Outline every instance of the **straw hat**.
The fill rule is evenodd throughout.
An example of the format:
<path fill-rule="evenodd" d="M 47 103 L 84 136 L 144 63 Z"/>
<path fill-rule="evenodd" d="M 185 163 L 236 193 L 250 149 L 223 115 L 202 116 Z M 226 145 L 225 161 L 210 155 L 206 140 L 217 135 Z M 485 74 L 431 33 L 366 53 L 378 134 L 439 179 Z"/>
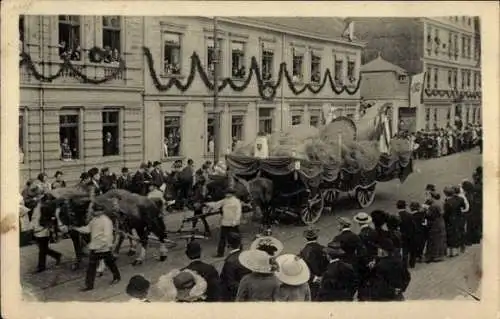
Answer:
<path fill-rule="evenodd" d="M 372 218 L 367 213 L 363 212 L 359 212 L 354 216 L 353 220 L 359 224 L 363 225 L 364 224 L 369 224 L 372 222 Z"/>
<path fill-rule="evenodd" d="M 307 265 L 304 260 L 297 256 L 292 254 L 286 254 L 280 256 L 276 258 L 276 262 L 280 266 L 275 274 L 278 279 L 282 282 L 289 285 L 294 286 L 298 286 L 303 284 L 307 282 L 310 278 L 310 271 Z"/>
<path fill-rule="evenodd" d="M 254 272 L 268 274 L 272 273 L 272 266 L 269 254 L 265 252 L 260 250 L 251 249 L 242 252 L 238 258 L 241 264 L 246 268 Z"/>
<path fill-rule="evenodd" d="M 283 250 L 284 246 L 282 242 L 275 238 L 271 236 L 262 236 L 264 237 L 259 237 L 252 242 L 250 246 L 250 250 L 259 250 L 267 252 L 267 253 L 273 257 L 275 257 L 279 255 Z"/>
<path fill-rule="evenodd" d="M 199 274 L 191 270 L 187 269 L 182 270 L 174 269 L 167 274 L 160 277 L 155 287 L 159 298 L 163 301 L 195 301 L 204 299 L 206 297 L 207 283 Z"/>

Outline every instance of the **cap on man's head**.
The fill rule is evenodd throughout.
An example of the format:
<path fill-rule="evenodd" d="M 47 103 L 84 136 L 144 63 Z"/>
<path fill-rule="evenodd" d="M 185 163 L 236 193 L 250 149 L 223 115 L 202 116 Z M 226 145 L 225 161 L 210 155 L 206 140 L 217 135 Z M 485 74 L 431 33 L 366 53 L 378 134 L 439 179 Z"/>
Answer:
<path fill-rule="evenodd" d="M 128 173 L 129 171 L 130 170 L 126 167 L 123 167 L 121 171 L 123 173 Z"/>
<path fill-rule="evenodd" d="M 398 200 L 396 205 L 397 207 L 397 209 L 405 209 L 407 206 L 407 204 L 405 200 Z"/>

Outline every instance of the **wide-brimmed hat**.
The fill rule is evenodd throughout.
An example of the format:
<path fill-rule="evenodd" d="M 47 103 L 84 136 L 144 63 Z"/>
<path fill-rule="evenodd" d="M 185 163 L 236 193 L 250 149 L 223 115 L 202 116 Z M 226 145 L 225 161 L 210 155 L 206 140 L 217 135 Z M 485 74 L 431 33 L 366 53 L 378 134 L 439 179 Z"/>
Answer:
<path fill-rule="evenodd" d="M 274 257 L 278 256 L 282 251 L 284 247 L 283 243 L 277 239 L 271 236 L 261 236 L 263 237 L 259 237 L 252 242 L 250 246 L 251 251 L 252 250 L 258 250 L 266 252 L 271 256 Z"/>
<path fill-rule="evenodd" d="M 276 262 L 278 265 L 278 269 L 275 274 L 278 279 L 282 282 L 286 284 L 294 286 L 298 286 L 303 284 L 307 282 L 310 278 L 310 271 L 307 265 L 303 259 L 295 255 L 291 254 L 287 254 L 276 257 Z"/>
<path fill-rule="evenodd" d="M 157 293 L 159 294 L 159 299 L 163 301 L 195 301 L 203 299 L 206 297 L 207 283 L 205 279 L 196 272 L 189 269 L 179 270 L 180 269 L 175 269 L 167 274 L 160 277 L 156 286 Z"/>
<path fill-rule="evenodd" d="M 328 255 L 332 257 L 336 257 L 343 256 L 345 253 L 340 242 L 335 240 L 328 243 L 327 247 L 324 248 L 324 252 Z"/>
<path fill-rule="evenodd" d="M 241 264 L 246 268 L 252 271 L 252 272 L 261 273 L 267 274 L 272 273 L 273 269 L 271 262 L 271 258 L 268 253 L 261 250 L 252 249 L 241 252 L 238 258 Z"/>
<path fill-rule="evenodd" d="M 150 287 L 150 282 L 141 275 L 136 275 L 132 277 L 131 278 L 126 288 L 126 293 L 131 296 L 137 298 L 142 298 L 147 294 Z"/>
<path fill-rule="evenodd" d="M 358 212 L 353 218 L 353 220 L 359 224 L 370 224 L 372 221 L 372 217 L 366 213 L 364 212 Z"/>

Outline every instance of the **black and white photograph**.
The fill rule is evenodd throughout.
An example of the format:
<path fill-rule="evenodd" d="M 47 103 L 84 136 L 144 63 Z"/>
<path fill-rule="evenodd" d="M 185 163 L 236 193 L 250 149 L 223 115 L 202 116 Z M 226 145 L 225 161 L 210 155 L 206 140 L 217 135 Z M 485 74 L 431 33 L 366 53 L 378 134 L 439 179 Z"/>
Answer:
<path fill-rule="evenodd" d="M 322 302 L 367 302 L 456 301 L 480 303 L 484 295 L 483 265 L 484 257 L 483 154 L 484 120 L 489 116 L 484 106 L 484 25 L 480 14 L 408 16 L 334 16 L 287 16 L 267 14 L 248 16 L 242 11 L 229 15 L 169 15 L 137 15 L 130 11 L 102 16 L 96 3 L 92 13 L 68 13 L 64 6 L 47 14 L 18 13 L 18 53 L 19 101 L 9 106 L 18 112 L 17 153 L 7 158 L 18 163 L 18 198 L 19 276 L 23 302 L 161 303 Z M 488 137 L 485 152 L 493 145 Z"/>

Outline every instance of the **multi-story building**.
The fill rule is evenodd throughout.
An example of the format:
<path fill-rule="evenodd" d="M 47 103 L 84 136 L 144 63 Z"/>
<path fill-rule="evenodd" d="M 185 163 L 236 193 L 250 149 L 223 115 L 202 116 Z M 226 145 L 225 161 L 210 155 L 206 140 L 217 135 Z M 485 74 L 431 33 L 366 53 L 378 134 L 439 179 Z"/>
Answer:
<path fill-rule="evenodd" d="M 225 153 L 236 141 L 251 142 L 259 132 L 268 134 L 285 128 L 292 124 L 307 123 L 314 126 L 321 121 L 323 110 L 333 106 L 343 110 L 345 115 L 355 116 L 359 102 L 359 72 L 362 44 L 340 38 L 345 25 L 340 19 L 304 18 L 218 18 L 217 37 L 219 53 L 214 55 L 214 23 L 211 19 L 200 17 L 148 17 L 145 22 L 148 33 L 145 43 L 151 57 L 145 71 L 145 115 L 146 157 L 154 160 L 161 159 L 168 162 L 178 159 L 191 158 L 197 163 L 214 158 L 214 129 L 216 112 L 220 112 L 221 153 Z M 218 111 L 213 106 L 213 94 L 209 87 L 213 77 L 213 60 L 219 55 L 221 78 L 230 79 L 234 87 L 227 85 L 219 94 Z M 321 86 L 327 67 L 331 72 L 331 77 L 337 88 L 332 88 L 327 80 L 325 87 Z M 273 99 L 267 99 L 265 95 L 271 93 L 266 85 L 271 84 L 280 83 Z M 164 87 L 174 79 L 178 79 L 182 85 L 188 82 L 188 87 Z M 255 66 L 259 69 L 260 83 L 255 71 L 252 78 L 246 81 Z M 292 90 L 302 90 L 306 84 L 312 89 L 299 92 Z M 280 70 L 287 71 L 291 84 Z"/>
<path fill-rule="evenodd" d="M 26 15 L 19 18 L 20 49 L 23 62 L 20 68 L 20 104 L 19 123 L 20 171 L 21 183 L 43 171 L 51 177 L 58 170 L 64 171 L 66 180 L 71 182 L 78 180 L 80 173 L 94 166 L 100 167 L 107 166 L 116 171 L 125 166 L 135 166 L 143 160 L 142 125 L 143 111 L 142 94 L 144 89 L 143 80 L 143 29 L 142 18 L 113 16 L 42 16 Z"/>
<path fill-rule="evenodd" d="M 22 16 L 19 25 L 21 49 L 20 88 L 19 144 L 21 152 L 21 183 L 41 172 L 52 175 L 58 170 L 63 171 L 68 182 L 76 182 L 81 172 L 95 166 L 108 166 L 116 173 L 124 165 L 134 170 L 142 160 L 160 160 L 169 163 L 177 159 L 192 158 L 197 165 L 214 155 L 214 113 L 220 111 L 221 151 L 233 146 L 235 140 L 250 141 L 260 132 L 269 133 L 283 129 L 292 124 L 305 123 L 317 126 L 324 110 L 335 106 L 349 116 L 355 116 L 359 103 L 359 71 L 363 44 L 340 37 L 346 27 L 341 19 L 305 18 L 220 18 L 217 32 L 218 54 L 214 52 L 213 19 L 198 17 L 65 16 Z M 214 109 L 211 86 L 215 59 L 219 61 L 220 77 L 227 86 L 219 92 L 218 110 Z M 322 86 L 326 68 L 330 69 L 333 88 L 327 76 L 326 85 Z M 256 70 L 249 81 L 248 75 Z"/>
<path fill-rule="evenodd" d="M 449 17 L 417 18 L 357 19 L 356 24 L 357 37 L 367 42 L 363 60 L 368 61 L 374 58 L 380 52 L 389 61 L 407 70 L 410 76 L 425 72 L 425 80 L 422 106 L 417 109 L 417 128 L 421 129 L 451 126 L 455 125 L 457 117 L 463 124 L 470 123 L 481 123 L 481 78 L 480 57 L 479 18 L 451 16 Z"/>

